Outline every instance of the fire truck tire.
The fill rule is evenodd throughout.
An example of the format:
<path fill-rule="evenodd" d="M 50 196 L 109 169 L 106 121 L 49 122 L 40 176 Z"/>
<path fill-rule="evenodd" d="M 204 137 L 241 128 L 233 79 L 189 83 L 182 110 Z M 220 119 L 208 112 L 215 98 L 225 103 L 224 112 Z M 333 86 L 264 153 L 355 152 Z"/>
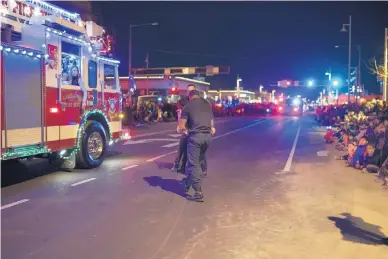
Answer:
<path fill-rule="evenodd" d="M 90 169 L 95 168 L 100 166 L 104 159 L 107 147 L 107 140 L 106 133 L 103 126 L 99 122 L 95 121 L 87 121 L 85 124 L 85 131 L 83 136 L 81 136 L 81 144 L 80 149 L 76 157 L 76 163 L 78 168 L 86 169 Z"/>

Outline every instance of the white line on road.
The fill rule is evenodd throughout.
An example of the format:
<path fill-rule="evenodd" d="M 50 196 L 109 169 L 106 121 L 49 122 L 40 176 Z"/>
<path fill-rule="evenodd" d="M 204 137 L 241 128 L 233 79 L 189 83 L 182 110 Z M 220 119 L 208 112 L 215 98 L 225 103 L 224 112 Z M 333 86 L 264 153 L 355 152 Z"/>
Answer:
<path fill-rule="evenodd" d="M 174 152 L 171 152 L 158 156 L 155 157 L 150 159 L 146 160 L 146 162 L 152 162 L 158 159 L 172 154 L 177 153 L 177 151 L 172 151 Z"/>
<path fill-rule="evenodd" d="M 29 199 L 22 199 L 24 200 L 19 200 L 19 201 L 8 204 L 1 207 L 1 210 L 5 209 L 21 204 L 29 201 Z"/>
<path fill-rule="evenodd" d="M 74 186 L 72 187 L 79 185 L 92 181 L 97 179 L 95 178 L 90 178 L 73 184 L 70 186 Z"/>
<path fill-rule="evenodd" d="M 245 127 L 241 128 L 228 132 L 224 134 L 219 135 L 212 138 L 212 139 L 216 139 L 222 137 L 241 131 L 254 126 L 261 123 L 266 120 L 263 119 L 258 122 Z M 169 148 L 174 147 L 179 145 L 179 142 L 174 143 L 168 144 L 167 144 L 161 147 Z"/>
<path fill-rule="evenodd" d="M 167 148 L 174 147 L 179 145 L 179 142 L 175 142 L 175 143 L 168 144 L 161 146 Z"/>
<path fill-rule="evenodd" d="M 175 131 L 176 133 L 176 129 L 168 129 L 170 130 L 165 130 L 161 131 L 148 133 L 137 135 L 132 136 L 132 138 L 135 138 L 144 137 L 156 135 L 164 133 L 173 132 Z M 216 124 L 223 122 L 226 122 L 234 120 L 235 119 L 227 119 L 223 120 L 216 120 L 215 123 Z"/>
<path fill-rule="evenodd" d="M 131 168 L 138 167 L 138 165 L 132 165 L 125 167 L 120 170 L 124 170 L 122 171 L 126 170 L 131 169 Z"/>
<path fill-rule="evenodd" d="M 169 134 L 169 136 L 177 138 L 181 136 L 183 134 Z"/>
<path fill-rule="evenodd" d="M 213 140 L 216 139 L 226 136 L 233 134 L 246 129 L 249 128 L 250 128 L 262 123 L 263 122 L 267 120 L 264 119 L 260 121 L 255 123 L 242 128 L 237 129 L 220 135 L 216 136 L 212 138 Z"/>
<path fill-rule="evenodd" d="M 299 126 L 294 140 L 292 148 L 287 161 L 283 171 L 286 172 L 290 172 L 291 167 L 293 158 L 295 153 L 296 147 L 300 132 L 300 126 Z"/>

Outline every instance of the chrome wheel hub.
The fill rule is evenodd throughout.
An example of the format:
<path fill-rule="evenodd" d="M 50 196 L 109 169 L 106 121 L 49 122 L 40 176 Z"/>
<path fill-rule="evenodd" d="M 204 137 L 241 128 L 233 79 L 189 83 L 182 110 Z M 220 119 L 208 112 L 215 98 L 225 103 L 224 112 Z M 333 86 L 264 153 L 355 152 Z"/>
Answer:
<path fill-rule="evenodd" d="M 104 145 L 102 136 L 101 135 L 99 132 L 93 132 L 89 137 L 87 142 L 88 146 L 88 153 L 90 157 L 94 160 L 98 159 L 101 155 L 102 154 Z"/>

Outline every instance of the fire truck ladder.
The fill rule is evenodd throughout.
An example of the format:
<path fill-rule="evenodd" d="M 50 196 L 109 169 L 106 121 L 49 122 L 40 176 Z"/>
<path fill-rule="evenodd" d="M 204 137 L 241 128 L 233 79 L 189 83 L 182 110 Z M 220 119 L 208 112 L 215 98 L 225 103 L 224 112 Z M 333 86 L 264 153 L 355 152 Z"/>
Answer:
<path fill-rule="evenodd" d="M 225 74 L 230 74 L 230 66 L 213 66 L 209 65 L 204 67 L 181 67 L 159 68 L 140 68 L 132 69 L 134 75 L 151 76 L 172 76 L 193 75 L 197 75 L 198 77 L 203 76 L 209 76 Z"/>

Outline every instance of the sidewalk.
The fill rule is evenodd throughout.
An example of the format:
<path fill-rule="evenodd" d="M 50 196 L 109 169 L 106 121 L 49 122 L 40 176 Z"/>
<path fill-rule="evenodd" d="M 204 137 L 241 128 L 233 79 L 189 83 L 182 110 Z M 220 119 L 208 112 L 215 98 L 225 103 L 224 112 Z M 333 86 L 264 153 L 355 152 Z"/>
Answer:
<path fill-rule="evenodd" d="M 381 184 L 374 181 L 376 175 L 364 174 L 357 170 L 346 167 L 343 161 L 334 160 L 332 156 L 337 154 L 332 145 L 327 145 L 326 150 L 330 152 L 328 157 L 317 157 L 311 161 L 302 160 L 293 165 L 293 173 L 279 177 L 281 188 L 289 202 L 279 211 L 278 222 L 286 221 L 290 227 L 282 229 L 282 235 L 278 237 L 277 243 L 281 245 L 281 250 L 286 252 L 276 252 L 280 256 L 272 258 L 319 259 L 362 259 L 366 258 L 381 259 L 388 258 L 388 246 L 380 245 L 379 240 L 383 237 L 388 237 L 388 192 L 382 189 Z M 322 134 L 316 132 L 309 135 L 310 141 L 314 143 L 323 142 Z M 314 152 L 322 150 L 323 145 L 314 145 Z M 281 257 L 286 254 L 295 255 L 286 257 Z"/>

